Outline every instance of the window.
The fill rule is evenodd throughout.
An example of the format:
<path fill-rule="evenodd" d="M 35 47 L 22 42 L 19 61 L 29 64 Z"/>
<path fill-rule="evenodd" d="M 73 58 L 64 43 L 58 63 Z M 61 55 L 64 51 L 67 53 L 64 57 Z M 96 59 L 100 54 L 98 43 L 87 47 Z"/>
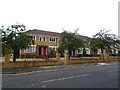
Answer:
<path fill-rule="evenodd" d="M 90 54 L 90 49 L 89 48 L 85 48 L 86 52 L 86 54 Z"/>
<path fill-rule="evenodd" d="M 50 37 L 49 42 L 56 42 L 56 38 Z"/>
<path fill-rule="evenodd" d="M 29 47 L 25 49 L 25 53 L 35 53 L 36 49 L 36 45 L 29 45 Z"/>
<path fill-rule="evenodd" d="M 49 46 L 49 49 L 52 49 L 57 50 L 55 49 L 59 46 Z"/>
<path fill-rule="evenodd" d="M 101 53 L 101 49 L 98 49 L 97 52 L 99 55 Z"/>
<path fill-rule="evenodd" d="M 116 49 L 116 54 L 118 54 L 118 49 Z"/>
<path fill-rule="evenodd" d="M 115 54 L 115 50 L 112 50 L 112 54 Z"/>
<path fill-rule="evenodd" d="M 36 40 L 36 36 L 33 36 L 33 40 L 35 41 Z"/>
<path fill-rule="evenodd" d="M 46 41 L 46 37 L 44 36 L 40 36 L 39 41 L 44 41 L 45 42 Z"/>
<path fill-rule="evenodd" d="M 78 54 L 83 54 L 83 48 L 78 48 Z"/>
<path fill-rule="evenodd" d="M 107 52 L 105 51 L 107 50 L 103 50 L 103 53 Z"/>

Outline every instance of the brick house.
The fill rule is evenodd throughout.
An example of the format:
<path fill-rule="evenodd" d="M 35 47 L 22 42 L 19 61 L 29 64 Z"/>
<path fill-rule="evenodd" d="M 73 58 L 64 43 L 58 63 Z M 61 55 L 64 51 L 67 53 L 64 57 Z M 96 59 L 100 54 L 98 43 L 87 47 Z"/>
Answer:
<path fill-rule="evenodd" d="M 30 45 L 28 49 L 22 50 L 21 49 L 20 54 L 24 56 L 24 55 L 27 56 L 31 56 L 38 55 L 40 57 L 47 57 L 50 49 L 52 49 L 56 50 L 57 47 L 58 49 L 60 37 L 60 33 L 47 31 L 34 29 L 32 30 L 30 30 L 25 33 L 27 33 L 33 36 L 34 44 L 35 45 Z M 97 50 L 92 51 L 89 45 L 85 47 L 86 53 L 87 54 L 99 55 L 101 51 L 100 49 L 95 49 Z M 75 56 L 79 54 L 83 54 L 83 48 L 79 48 L 76 50 L 71 50 L 70 53 L 71 56 Z M 82 39 L 88 41 L 86 42 L 91 42 L 89 41 L 93 39 L 87 36 L 79 35 L 77 35 L 78 37 Z M 117 53 L 118 53 L 118 50 L 116 49 L 112 49 L 110 53 L 112 54 Z"/>
<path fill-rule="evenodd" d="M 56 49 L 59 45 L 58 41 L 59 43 L 59 37 L 60 33 L 55 32 L 52 32 L 40 30 L 33 29 L 35 30 L 30 30 L 25 33 L 27 33 L 33 36 L 34 44 L 33 46 L 32 44 L 29 48 L 25 50 L 21 50 L 21 55 L 37 55 L 41 57 L 46 57 L 48 54 L 49 49 L 55 49 L 56 51 Z"/>

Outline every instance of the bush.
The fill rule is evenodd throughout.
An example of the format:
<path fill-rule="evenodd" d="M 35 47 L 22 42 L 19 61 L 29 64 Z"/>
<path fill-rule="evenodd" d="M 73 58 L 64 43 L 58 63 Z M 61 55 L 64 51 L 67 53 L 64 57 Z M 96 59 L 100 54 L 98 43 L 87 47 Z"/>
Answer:
<path fill-rule="evenodd" d="M 76 56 L 81 57 L 83 56 L 83 54 L 79 54 Z"/>
<path fill-rule="evenodd" d="M 120 50 L 119 49 L 118 54 L 120 54 Z"/>
<path fill-rule="evenodd" d="M 86 57 L 92 57 L 94 55 L 90 54 L 86 54 Z"/>
<path fill-rule="evenodd" d="M 64 57 L 64 53 L 60 53 L 60 57 Z"/>
<path fill-rule="evenodd" d="M 50 51 L 48 55 L 49 58 L 52 58 L 56 57 L 56 51 L 54 49 L 50 49 Z"/>
<path fill-rule="evenodd" d="M 33 58 L 39 58 L 39 55 L 34 55 Z"/>

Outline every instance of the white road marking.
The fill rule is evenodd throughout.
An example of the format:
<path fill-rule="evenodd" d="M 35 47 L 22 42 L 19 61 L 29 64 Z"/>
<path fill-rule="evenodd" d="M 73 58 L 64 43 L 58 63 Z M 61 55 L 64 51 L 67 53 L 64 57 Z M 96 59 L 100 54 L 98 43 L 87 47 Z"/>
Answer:
<path fill-rule="evenodd" d="M 32 85 L 33 87 L 33 84 Z"/>
<path fill-rule="evenodd" d="M 61 80 L 68 79 L 76 77 L 74 76 L 71 77 L 61 78 Z M 60 79 L 59 78 L 59 80 L 60 80 Z"/>
<path fill-rule="evenodd" d="M 98 66 L 102 66 L 100 65 L 95 65 Z"/>
<path fill-rule="evenodd" d="M 85 75 L 80 75 L 83 76 L 87 76 L 92 74 L 83 74 Z"/>
<path fill-rule="evenodd" d="M 41 86 L 44 88 L 46 86 Z"/>
<path fill-rule="evenodd" d="M 87 76 L 92 74 L 83 74 L 85 75 L 75 76 L 78 77 L 82 77 Z"/>
<path fill-rule="evenodd" d="M 92 74 L 85 74 L 78 76 L 74 76 L 62 78 L 49 80 L 43 81 L 40 83 L 44 83 L 51 82 L 61 80 L 69 79 L 78 77 L 82 77 L 87 76 Z"/>
<path fill-rule="evenodd" d="M 109 65 L 111 64 L 103 63 L 98 63 L 98 65 Z"/>

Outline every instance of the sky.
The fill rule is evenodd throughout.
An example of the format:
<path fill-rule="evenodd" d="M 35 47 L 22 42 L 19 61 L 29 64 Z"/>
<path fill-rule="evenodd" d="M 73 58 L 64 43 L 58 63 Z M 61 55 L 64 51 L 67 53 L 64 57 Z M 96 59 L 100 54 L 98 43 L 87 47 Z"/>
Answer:
<path fill-rule="evenodd" d="M 111 30 L 111 32 L 110 33 L 118 35 L 118 1 L 120 0 L 0 0 L 0 26 L 9 26 L 16 23 L 23 24 L 25 25 L 27 30 L 32 29 L 30 30 L 35 29 L 48 31 L 59 32 L 61 33 L 64 30 L 62 29 L 67 30 L 73 32 L 77 29 L 79 28 L 78 33 L 81 35 L 92 37 L 92 35 L 96 34 L 97 33 L 101 30 Z"/>

